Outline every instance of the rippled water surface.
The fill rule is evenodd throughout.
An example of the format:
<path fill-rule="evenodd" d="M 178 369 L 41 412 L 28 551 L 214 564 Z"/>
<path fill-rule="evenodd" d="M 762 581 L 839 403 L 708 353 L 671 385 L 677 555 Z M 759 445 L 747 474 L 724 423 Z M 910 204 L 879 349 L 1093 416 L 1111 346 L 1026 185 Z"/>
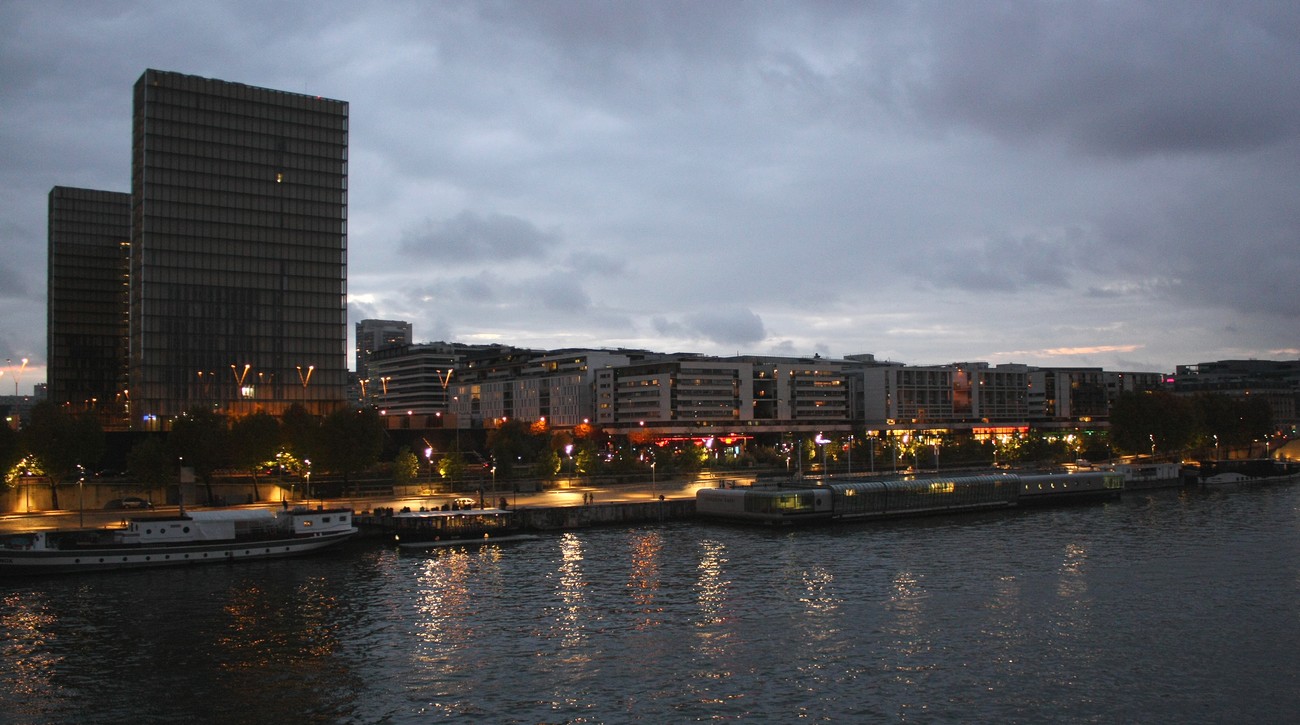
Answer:
<path fill-rule="evenodd" d="M 333 556 L 207 568 L 0 582 L 0 723 L 409 723 L 439 721 L 545 723 L 745 721 L 1078 722 L 1291 722 L 1300 708 L 1300 487 L 1265 487 L 1216 491 L 1129 493 L 1122 502 L 1065 509 L 922 519 L 843 528 L 772 530 L 701 524 L 586 530 L 518 543 L 402 554 L 376 543 L 360 542 Z"/>

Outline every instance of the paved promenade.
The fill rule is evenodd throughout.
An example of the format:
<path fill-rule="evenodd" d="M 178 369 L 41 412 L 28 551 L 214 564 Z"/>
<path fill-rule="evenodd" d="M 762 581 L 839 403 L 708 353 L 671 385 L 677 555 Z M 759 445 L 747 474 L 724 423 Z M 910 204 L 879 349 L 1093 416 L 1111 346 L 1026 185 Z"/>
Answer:
<path fill-rule="evenodd" d="M 534 493 L 484 492 L 484 504 L 494 507 L 503 498 L 514 508 L 553 508 L 580 507 L 593 504 L 650 502 L 662 495 L 666 500 L 693 499 L 698 488 L 716 485 L 713 480 L 698 482 L 667 482 L 628 484 L 605 487 L 573 487 Z M 176 515 L 179 511 L 177 506 L 160 506 L 150 510 L 129 510 L 77 509 L 15 514 L 0 514 L 0 532 L 7 533 L 22 531 L 85 527 L 89 528 L 115 525 L 130 517 Z M 318 506 L 347 506 L 359 512 L 381 507 L 421 509 L 439 507 L 455 498 L 469 495 L 463 492 L 421 496 L 387 496 L 356 498 L 313 499 L 291 502 L 291 505 Z M 277 509 L 283 507 L 279 501 L 234 506 L 230 508 L 258 508 Z M 204 510 L 203 506 L 186 506 L 187 509 Z"/>

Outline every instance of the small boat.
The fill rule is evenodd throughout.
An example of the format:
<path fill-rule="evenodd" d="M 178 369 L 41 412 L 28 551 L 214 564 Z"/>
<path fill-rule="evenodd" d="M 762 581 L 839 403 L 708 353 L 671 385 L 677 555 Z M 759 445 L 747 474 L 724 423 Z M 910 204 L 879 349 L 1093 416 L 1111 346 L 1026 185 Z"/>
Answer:
<path fill-rule="evenodd" d="M 459 510 L 400 511 L 380 518 L 380 524 L 386 532 L 390 533 L 399 547 L 409 549 L 464 544 L 532 540 L 539 537 L 522 532 L 511 511 L 495 508 Z"/>
<path fill-rule="evenodd" d="M 298 508 L 276 512 L 258 509 L 183 512 L 175 516 L 154 516 L 130 518 L 121 528 L 49 530 L 4 535 L 0 548 L 0 576 L 82 572 L 237 561 L 293 556 L 313 552 L 339 544 L 357 534 L 351 509 Z"/>

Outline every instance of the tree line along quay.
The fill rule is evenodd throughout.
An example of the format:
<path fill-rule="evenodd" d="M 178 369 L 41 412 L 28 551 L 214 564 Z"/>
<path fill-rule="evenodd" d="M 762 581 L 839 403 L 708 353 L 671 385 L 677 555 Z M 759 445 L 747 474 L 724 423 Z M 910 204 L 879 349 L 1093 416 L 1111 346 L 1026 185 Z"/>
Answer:
<path fill-rule="evenodd" d="M 386 427 L 378 409 L 369 406 L 317 416 L 294 406 L 279 418 L 263 413 L 230 417 L 199 408 L 177 419 L 169 432 L 104 432 L 96 418 L 44 402 L 34 407 L 21 431 L 0 426 L 0 459 L 5 475 L 7 511 L 74 509 L 90 487 L 92 502 L 136 494 L 156 503 L 174 503 L 184 487 L 186 504 L 243 503 L 391 493 L 413 487 L 427 494 L 467 493 L 474 498 L 553 486 L 574 478 L 595 487 L 614 482 L 670 480 L 708 472 L 833 473 L 882 473 L 1002 466 L 1051 466 L 1083 459 L 1101 461 L 1123 456 L 1170 461 L 1266 458 L 1284 442 L 1263 402 L 1211 393 L 1181 396 L 1159 391 L 1119 395 L 1105 426 L 1047 431 L 1026 427 L 991 436 L 940 431 L 880 431 L 850 426 L 850 431 L 660 439 L 648 434 L 611 435 L 589 424 L 554 430 L 541 421 L 507 420 L 492 428 L 471 430 L 397 430 Z"/>

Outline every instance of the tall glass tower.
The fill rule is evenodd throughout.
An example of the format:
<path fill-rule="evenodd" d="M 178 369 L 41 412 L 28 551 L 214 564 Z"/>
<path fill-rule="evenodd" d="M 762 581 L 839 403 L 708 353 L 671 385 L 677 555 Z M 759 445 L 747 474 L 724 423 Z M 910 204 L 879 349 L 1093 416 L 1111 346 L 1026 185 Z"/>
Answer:
<path fill-rule="evenodd" d="M 277 416 L 296 403 L 319 415 L 342 405 L 346 395 L 346 246 L 348 103 L 163 71 L 147 70 L 135 84 L 133 113 L 129 394 L 133 427 L 164 430 L 177 415 L 201 407 L 236 416 L 263 411 Z"/>
<path fill-rule="evenodd" d="M 106 426 L 121 427 L 125 422 L 128 350 L 128 267 L 130 232 L 130 195 L 126 193 L 55 186 L 50 192 L 48 207 L 47 338 L 47 372 L 49 400 L 78 413 L 94 411 Z"/>

